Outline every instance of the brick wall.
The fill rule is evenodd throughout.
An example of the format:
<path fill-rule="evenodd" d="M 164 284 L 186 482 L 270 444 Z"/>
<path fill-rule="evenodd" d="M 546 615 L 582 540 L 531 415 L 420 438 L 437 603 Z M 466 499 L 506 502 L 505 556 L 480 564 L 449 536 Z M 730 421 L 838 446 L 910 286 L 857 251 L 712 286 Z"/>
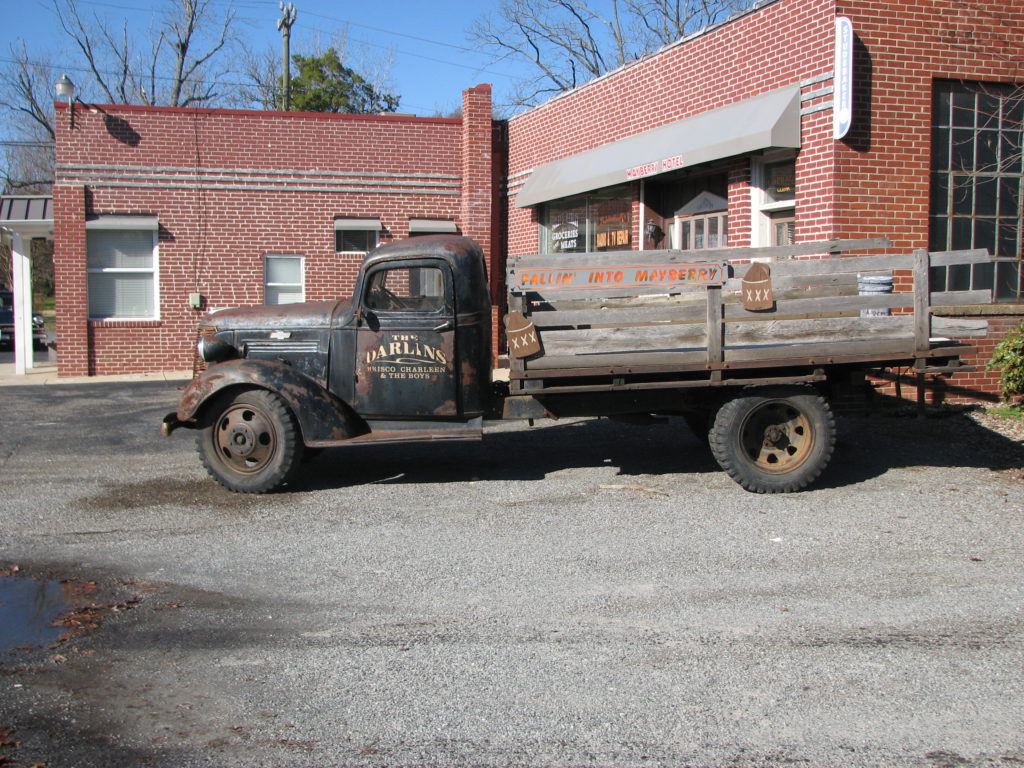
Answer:
<path fill-rule="evenodd" d="M 189 308 L 188 295 L 202 293 L 208 308 L 262 303 L 264 258 L 268 254 L 303 255 L 307 300 L 348 298 L 362 256 L 334 252 L 335 217 L 379 217 L 383 225 L 382 242 L 408 235 L 410 218 L 453 219 L 464 233 L 480 236 L 490 231 L 491 125 L 489 87 L 468 90 L 466 120 L 455 119 L 106 106 L 91 109 L 75 104 L 75 126 L 71 130 L 66 105 L 58 105 L 57 182 L 54 188 L 59 368 L 61 375 L 139 372 L 191 367 L 196 325 L 203 312 Z M 159 221 L 159 320 L 135 322 L 87 320 L 84 219 L 89 215 L 133 213 L 156 215 Z"/>
<path fill-rule="evenodd" d="M 790 84 L 802 83 L 801 147 L 797 156 L 796 240 L 890 236 L 895 253 L 928 246 L 931 86 L 936 78 L 1008 82 L 1024 80 L 1024 3 L 987 0 L 776 0 L 719 26 L 693 36 L 511 119 L 509 126 L 509 254 L 536 252 L 538 241 L 537 210 L 515 208 L 515 194 L 534 167 Z M 851 132 L 840 142 L 832 139 L 833 31 L 836 15 L 850 16 L 856 36 L 854 68 L 854 117 Z M 982 371 L 994 345 L 1020 319 L 1021 307 L 1008 307 L 1004 316 L 989 316 L 990 335 L 979 344 L 980 353 L 968 361 L 980 371 L 954 377 L 946 389 L 947 400 L 996 393 L 998 375 Z M 730 245 L 751 243 L 751 173 L 749 160 L 739 157 L 728 169 Z M 897 290 L 909 290 L 910 282 L 897 276 Z"/>
<path fill-rule="evenodd" d="M 777 89 L 828 75 L 832 72 L 834 0 L 777 0 L 729 22 L 668 47 L 652 57 L 627 66 L 509 120 L 509 254 L 526 254 L 537 249 L 537 223 L 534 210 L 516 208 L 514 192 L 533 168 L 623 138 Z M 832 168 L 831 112 L 819 112 L 802 119 L 802 149 L 798 158 L 798 236 L 806 239 L 832 227 L 832 203 L 826 180 Z M 749 168 L 739 167 L 730 170 L 730 240 L 735 245 L 750 243 L 749 187 Z M 804 89 L 805 97 L 832 83 L 830 77 Z"/>

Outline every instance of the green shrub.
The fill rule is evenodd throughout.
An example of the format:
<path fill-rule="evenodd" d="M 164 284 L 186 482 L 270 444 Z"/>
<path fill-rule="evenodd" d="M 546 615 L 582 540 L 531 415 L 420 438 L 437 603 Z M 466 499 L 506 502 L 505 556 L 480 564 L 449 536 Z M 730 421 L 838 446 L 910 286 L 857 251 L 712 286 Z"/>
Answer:
<path fill-rule="evenodd" d="M 1024 396 L 1024 322 L 1021 322 L 1015 329 L 1011 330 L 1003 340 L 996 345 L 991 359 L 985 367 L 989 370 L 1001 370 L 1001 383 L 1003 397 L 1007 400 L 1011 400 L 1015 397 Z"/>

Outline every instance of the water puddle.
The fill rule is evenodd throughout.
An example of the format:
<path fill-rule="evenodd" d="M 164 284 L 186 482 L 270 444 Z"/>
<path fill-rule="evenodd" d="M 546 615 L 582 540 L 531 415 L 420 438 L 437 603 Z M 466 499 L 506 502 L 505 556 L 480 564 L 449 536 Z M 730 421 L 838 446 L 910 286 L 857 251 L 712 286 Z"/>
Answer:
<path fill-rule="evenodd" d="M 67 628 L 52 625 L 68 608 L 62 583 L 52 580 L 37 580 L 14 576 L 0 576 L 0 654 L 21 648 L 44 646 L 58 639 Z"/>

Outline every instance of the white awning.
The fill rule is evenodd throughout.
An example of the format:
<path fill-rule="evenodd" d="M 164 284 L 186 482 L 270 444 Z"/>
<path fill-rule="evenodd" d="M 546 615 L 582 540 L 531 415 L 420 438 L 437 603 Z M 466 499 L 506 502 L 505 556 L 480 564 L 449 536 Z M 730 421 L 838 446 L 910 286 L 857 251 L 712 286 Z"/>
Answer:
<path fill-rule="evenodd" d="M 0 200 L 0 228 L 21 234 L 26 237 L 44 236 L 48 237 L 52 236 L 53 228 L 52 198 L 48 196 L 2 196 Z"/>
<path fill-rule="evenodd" d="M 520 208 L 716 160 L 770 148 L 800 148 L 800 88 L 791 86 L 754 97 L 628 137 L 536 168 L 517 194 L 516 205 Z"/>
<path fill-rule="evenodd" d="M 334 227 L 335 231 L 345 230 L 356 231 L 379 231 L 383 229 L 379 217 L 365 217 L 363 218 L 336 218 L 334 222 Z"/>
<path fill-rule="evenodd" d="M 159 226 L 157 217 L 146 215 L 100 215 L 86 219 L 86 230 L 145 230 L 156 231 Z"/>
<path fill-rule="evenodd" d="M 454 221 L 449 220 L 418 218 L 411 218 L 409 221 L 409 234 L 456 234 L 458 230 Z"/>

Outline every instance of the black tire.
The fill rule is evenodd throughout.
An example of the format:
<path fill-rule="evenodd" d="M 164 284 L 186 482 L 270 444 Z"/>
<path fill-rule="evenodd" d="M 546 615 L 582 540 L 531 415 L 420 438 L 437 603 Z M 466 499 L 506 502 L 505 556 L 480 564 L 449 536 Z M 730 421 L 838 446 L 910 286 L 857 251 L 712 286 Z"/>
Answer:
<path fill-rule="evenodd" d="M 803 489 L 816 479 L 827 465 L 835 445 L 835 421 L 827 402 L 810 387 L 794 385 L 758 387 L 744 390 L 743 394 L 727 402 L 719 409 L 709 435 L 711 451 L 722 469 L 746 490 L 759 493 L 782 493 Z"/>
<path fill-rule="evenodd" d="M 287 482 L 299 465 L 303 454 L 299 428 L 294 415 L 278 395 L 265 390 L 249 389 L 239 392 L 229 393 L 212 404 L 205 422 L 197 437 L 197 448 L 203 464 L 212 477 L 229 490 L 244 493 L 263 493 L 274 490 Z"/>

